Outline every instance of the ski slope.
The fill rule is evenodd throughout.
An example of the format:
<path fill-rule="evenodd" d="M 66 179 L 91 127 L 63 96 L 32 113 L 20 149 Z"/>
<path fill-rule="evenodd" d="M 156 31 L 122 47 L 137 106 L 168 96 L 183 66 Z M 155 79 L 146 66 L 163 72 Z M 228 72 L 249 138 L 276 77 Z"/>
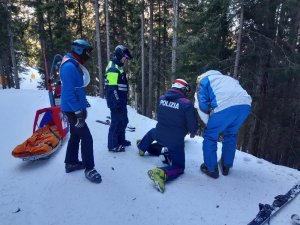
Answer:
<path fill-rule="evenodd" d="M 0 225 L 136 225 L 183 225 L 244 225 L 250 222 L 256 215 L 258 211 L 258 203 L 272 203 L 274 196 L 285 193 L 296 183 L 300 180 L 300 172 L 286 167 L 274 165 L 266 161 L 237 150 L 234 166 L 227 177 L 221 176 L 216 180 L 208 177 L 200 172 L 199 167 L 203 160 L 202 151 L 202 137 L 197 136 L 194 140 L 186 136 L 186 169 L 184 174 L 177 179 L 167 184 L 165 193 L 161 194 L 153 188 L 151 180 L 147 177 L 147 171 L 162 164 L 159 158 L 150 156 L 140 157 L 134 142 L 140 138 L 151 128 L 155 126 L 155 121 L 140 115 L 132 108 L 128 106 L 129 123 L 136 128 L 136 132 L 127 132 L 126 137 L 134 144 L 121 153 L 107 152 L 107 142 L 108 126 L 94 122 L 98 119 L 105 119 L 109 112 L 105 100 L 95 97 L 87 97 L 92 107 L 88 109 L 87 123 L 94 138 L 94 153 L 96 168 L 101 174 L 103 180 L 101 184 L 90 183 L 84 176 L 83 171 L 77 171 L 66 175 L 64 169 L 64 160 L 67 143 L 50 159 L 33 162 L 24 162 L 11 156 L 11 152 L 15 146 L 21 143 L 32 134 L 33 121 L 36 110 L 49 106 L 48 92 L 39 90 L 0 90 L 0 127 L 1 132 L 0 151 Z M 283 225 L 290 224 L 291 214 L 300 213 L 300 198 L 299 196 L 271 220 L 271 225 Z M 218 154 L 220 157 L 220 142 Z"/>
<path fill-rule="evenodd" d="M 34 90 L 38 90 L 39 83 L 42 82 L 41 74 L 38 71 L 38 70 L 28 66 L 23 65 L 23 66 L 25 70 L 24 72 L 19 73 L 20 83 L 20 88 L 23 89 Z"/>

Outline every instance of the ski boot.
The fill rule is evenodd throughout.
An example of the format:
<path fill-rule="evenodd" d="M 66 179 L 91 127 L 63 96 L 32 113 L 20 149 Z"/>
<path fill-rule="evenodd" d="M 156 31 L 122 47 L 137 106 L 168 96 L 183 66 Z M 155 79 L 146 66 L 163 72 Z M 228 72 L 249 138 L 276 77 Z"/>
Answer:
<path fill-rule="evenodd" d="M 214 171 L 213 172 L 209 171 L 208 167 L 203 163 L 200 167 L 200 170 L 208 176 L 213 178 L 216 179 L 220 176 L 219 175 L 218 167 L 216 166 Z"/>
<path fill-rule="evenodd" d="M 108 149 L 108 151 L 113 152 L 125 152 L 125 147 L 121 145 L 115 147 L 114 148 Z"/>
<path fill-rule="evenodd" d="M 142 139 L 138 139 L 136 142 L 136 145 L 139 151 L 138 153 L 140 156 L 144 156 L 145 154 L 145 152 L 140 149 L 139 149 L 138 145 L 140 144 L 141 140 Z"/>
<path fill-rule="evenodd" d="M 85 170 L 85 177 L 90 181 L 93 183 L 101 183 L 102 179 L 100 174 L 95 170 L 97 169 L 93 169 L 89 170 Z"/>
<path fill-rule="evenodd" d="M 163 163 L 168 165 L 172 165 L 172 161 L 171 158 L 170 153 L 167 147 L 162 147 L 160 158 Z"/>
<path fill-rule="evenodd" d="M 154 168 L 156 169 L 149 170 L 148 173 L 149 178 L 154 182 L 154 186 L 159 192 L 163 193 L 165 190 L 165 182 L 167 179 L 166 173 L 161 169 L 159 168 Z"/>
<path fill-rule="evenodd" d="M 226 176 L 229 174 L 230 167 L 225 166 L 224 163 L 222 156 L 221 159 L 220 159 L 218 164 L 219 164 L 220 169 L 223 175 Z"/>
<path fill-rule="evenodd" d="M 131 146 L 131 142 L 127 140 L 125 140 L 122 144 L 122 146 L 126 147 Z"/>
<path fill-rule="evenodd" d="M 81 161 L 77 161 L 79 162 L 73 164 L 67 163 L 65 165 L 65 172 L 68 173 L 75 171 L 84 169 L 83 163 Z"/>

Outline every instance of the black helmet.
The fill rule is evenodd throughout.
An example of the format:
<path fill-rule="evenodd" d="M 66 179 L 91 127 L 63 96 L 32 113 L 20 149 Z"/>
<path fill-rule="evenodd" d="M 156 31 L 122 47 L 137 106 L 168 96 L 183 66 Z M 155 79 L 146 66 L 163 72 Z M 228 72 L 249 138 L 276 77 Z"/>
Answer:
<path fill-rule="evenodd" d="M 118 45 L 115 49 L 114 53 L 117 59 L 120 60 L 124 57 L 125 57 L 129 60 L 131 60 L 133 58 L 130 52 L 127 47 L 126 47 L 122 45 Z"/>
<path fill-rule="evenodd" d="M 91 45 L 86 41 L 82 39 L 78 39 L 78 40 L 73 41 L 71 47 L 72 52 L 73 52 L 79 56 L 84 60 L 87 60 L 90 56 L 90 54 L 93 49 Z"/>

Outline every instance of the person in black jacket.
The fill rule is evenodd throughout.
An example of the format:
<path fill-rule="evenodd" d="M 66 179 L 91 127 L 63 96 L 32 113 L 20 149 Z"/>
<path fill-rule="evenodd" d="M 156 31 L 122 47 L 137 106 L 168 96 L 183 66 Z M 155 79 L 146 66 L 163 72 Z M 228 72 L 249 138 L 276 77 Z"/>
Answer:
<path fill-rule="evenodd" d="M 120 152 L 125 151 L 125 147 L 131 145 L 130 141 L 125 139 L 125 133 L 126 127 L 128 123 L 127 110 L 127 105 L 128 83 L 125 71 L 124 72 L 123 66 L 129 62 L 127 61 L 132 59 L 132 56 L 130 52 L 126 47 L 122 45 L 118 45 L 115 49 L 114 53 L 115 57 L 109 62 L 106 68 L 105 79 L 106 93 L 107 105 L 111 112 L 111 122 L 108 135 L 108 150 L 112 152 Z"/>
<path fill-rule="evenodd" d="M 167 148 L 169 155 L 169 161 L 165 161 L 170 165 L 164 167 L 156 168 L 148 171 L 148 176 L 152 179 L 157 190 L 163 193 L 165 190 L 165 182 L 172 180 L 183 174 L 185 167 L 184 137 L 189 133 L 191 138 L 193 138 L 197 131 L 197 120 L 192 102 L 186 97 L 186 93 L 190 91 L 190 87 L 186 81 L 182 79 L 176 79 L 173 83 L 171 89 L 167 90 L 166 93 L 159 98 L 157 117 L 158 122 L 155 128 L 151 129 L 138 143 L 139 155 L 142 156 L 148 151 L 152 154 L 153 146 L 153 142 L 157 141 L 158 144 Z"/>

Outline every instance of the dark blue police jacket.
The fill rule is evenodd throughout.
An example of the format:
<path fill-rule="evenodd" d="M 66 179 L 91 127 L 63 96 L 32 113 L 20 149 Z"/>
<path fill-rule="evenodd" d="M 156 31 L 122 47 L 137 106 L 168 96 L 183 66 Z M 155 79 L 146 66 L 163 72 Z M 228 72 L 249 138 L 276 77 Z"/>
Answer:
<path fill-rule="evenodd" d="M 121 109 L 125 107 L 126 108 L 127 103 L 128 83 L 127 79 L 126 74 L 122 66 L 124 65 L 121 62 L 115 58 L 113 58 L 108 64 L 106 68 L 105 79 L 106 92 L 107 106 L 111 109 Z"/>
<path fill-rule="evenodd" d="M 197 120 L 195 114 L 194 108 L 192 102 L 188 99 L 185 96 L 179 89 L 170 89 L 163 95 L 159 98 L 158 107 L 158 111 L 157 118 L 158 122 L 156 126 L 157 134 L 162 139 L 174 139 L 174 141 L 183 141 L 184 137 L 189 133 L 195 134 L 197 131 Z"/>

